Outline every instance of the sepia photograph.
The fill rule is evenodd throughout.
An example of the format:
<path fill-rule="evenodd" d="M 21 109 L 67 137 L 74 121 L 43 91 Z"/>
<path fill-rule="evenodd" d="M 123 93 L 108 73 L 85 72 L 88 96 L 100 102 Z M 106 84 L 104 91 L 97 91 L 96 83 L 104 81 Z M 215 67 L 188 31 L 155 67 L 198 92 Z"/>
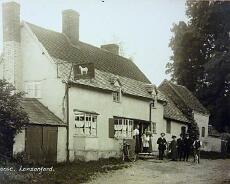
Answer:
<path fill-rule="evenodd" d="M 0 184 L 173 184 L 230 184 L 230 0 L 0 0 Z"/>

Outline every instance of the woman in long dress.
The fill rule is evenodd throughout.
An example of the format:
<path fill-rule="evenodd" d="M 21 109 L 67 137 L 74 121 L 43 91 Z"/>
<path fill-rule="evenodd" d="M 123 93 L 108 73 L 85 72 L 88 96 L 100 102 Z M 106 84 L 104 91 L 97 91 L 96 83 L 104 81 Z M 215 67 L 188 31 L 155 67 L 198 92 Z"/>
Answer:
<path fill-rule="evenodd" d="M 148 134 L 147 129 L 145 129 L 144 134 L 142 136 L 143 150 L 144 153 L 148 153 L 149 151 L 149 147 L 150 143 L 149 145 L 150 138 L 149 133 Z"/>
<path fill-rule="evenodd" d="M 172 136 L 172 140 L 173 139 L 170 144 L 169 147 L 170 152 L 171 150 L 171 157 L 172 161 L 177 161 L 177 145 L 176 136 Z"/>

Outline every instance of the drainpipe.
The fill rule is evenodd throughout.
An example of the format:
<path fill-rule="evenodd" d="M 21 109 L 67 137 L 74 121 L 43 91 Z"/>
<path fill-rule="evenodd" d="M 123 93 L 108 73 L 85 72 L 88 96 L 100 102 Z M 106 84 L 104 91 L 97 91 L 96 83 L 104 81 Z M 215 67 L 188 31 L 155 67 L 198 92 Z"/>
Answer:
<path fill-rule="evenodd" d="M 149 121 L 151 124 L 152 114 L 152 107 L 154 107 L 154 104 L 157 99 L 157 96 L 158 92 L 156 87 L 154 88 L 155 92 L 155 95 L 153 95 L 152 99 L 149 106 Z"/>
<path fill-rule="evenodd" d="M 154 101 L 155 101 L 153 98 L 149 105 L 149 121 L 151 124 L 152 115 L 152 111 L 151 113 L 152 109 L 153 104 L 154 106 Z"/>
<path fill-rule="evenodd" d="M 66 86 L 65 84 L 66 89 L 65 90 L 65 94 L 64 99 L 66 96 L 66 111 L 67 115 L 66 113 L 67 130 L 67 139 L 66 143 L 67 153 L 67 163 L 71 162 L 70 161 L 69 156 L 70 158 L 69 147 L 69 140 L 70 136 L 69 129 L 70 125 L 69 127 L 70 123 L 69 116 L 69 89 L 71 86 L 69 82 L 71 77 L 71 75 L 73 68 L 73 63 L 72 63 L 70 71 L 68 78 L 69 79 L 65 82 Z"/>
<path fill-rule="evenodd" d="M 67 120 L 66 118 L 67 124 L 67 140 L 66 144 L 68 145 L 66 145 L 67 149 L 67 162 L 68 164 L 70 160 L 69 159 L 69 154 L 70 156 L 69 151 L 69 86 L 70 88 L 68 81 L 66 84 L 66 107 L 67 105 L 66 110 L 67 115 L 66 116 Z"/>

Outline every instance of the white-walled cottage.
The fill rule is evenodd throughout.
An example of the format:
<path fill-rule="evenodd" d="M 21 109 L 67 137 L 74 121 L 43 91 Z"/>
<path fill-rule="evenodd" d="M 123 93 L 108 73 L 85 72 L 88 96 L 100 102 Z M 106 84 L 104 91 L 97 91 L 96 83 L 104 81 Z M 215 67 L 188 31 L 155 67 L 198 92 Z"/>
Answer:
<path fill-rule="evenodd" d="M 157 150 L 156 141 L 161 132 L 167 132 L 166 138 L 171 139 L 172 135 L 180 135 L 181 131 L 186 131 L 189 121 L 169 97 L 165 95 L 153 85 L 132 61 L 119 55 L 119 47 L 115 44 L 102 45 L 100 49 L 79 40 L 79 14 L 73 10 L 64 10 L 62 16 L 62 33 L 46 29 L 27 22 L 20 21 L 20 5 L 12 0 L 3 4 L 3 52 L 0 67 L 1 77 L 15 85 L 18 90 L 26 92 L 26 97 L 22 103 L 22 105 L 30 117 L 30 125 L 15 137 L 14 153 L 25 152 L 29 160 L 36 160 L 55 161 L 60 162 L 68 160 L 72 161 L 76 159 L 87 160 L 96 160 L 100 158 L 119 157 L 121 148 L 121 142 L 122 138 L 131 139 L 135 124 L 140 124 L 141 132 L 147 127 L 153 134 L 152 140 L 153 150 Z M 202 119 L 197 112 L 196 117 Z M 204 119 L 205 127 L 208 119 Z"/>
<path fill-rule="evenodd" d="M 200 134 L 200 139 L 203 140 L 208 136 L 208 131 L 209 115 L 210 115 L 206 108 L 202 105 L 196 97 L 184 86 L 178 85 L 166 80 L 164 80 L 160 85 L 158 89 L 171 101 L 173 102 L 175 106 L 179 109 L 188 120 L 189 123 L 191 122 L 189 120 L 194 119 L 197 124 L 199 128 Z"/>

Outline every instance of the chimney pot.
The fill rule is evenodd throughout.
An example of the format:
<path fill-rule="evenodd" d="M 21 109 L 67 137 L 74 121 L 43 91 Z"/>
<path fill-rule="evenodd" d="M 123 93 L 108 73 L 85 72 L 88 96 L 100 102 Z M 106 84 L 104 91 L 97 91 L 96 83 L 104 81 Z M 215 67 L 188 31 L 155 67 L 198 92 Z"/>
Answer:
<path fill-rule="evenodd" d="M 108 51 L 114 54 L 119 55 L 119 46 L 116 44 L 107 44 L 105 45 L 101 45 L 101 49 L 107 50 Z"/>

